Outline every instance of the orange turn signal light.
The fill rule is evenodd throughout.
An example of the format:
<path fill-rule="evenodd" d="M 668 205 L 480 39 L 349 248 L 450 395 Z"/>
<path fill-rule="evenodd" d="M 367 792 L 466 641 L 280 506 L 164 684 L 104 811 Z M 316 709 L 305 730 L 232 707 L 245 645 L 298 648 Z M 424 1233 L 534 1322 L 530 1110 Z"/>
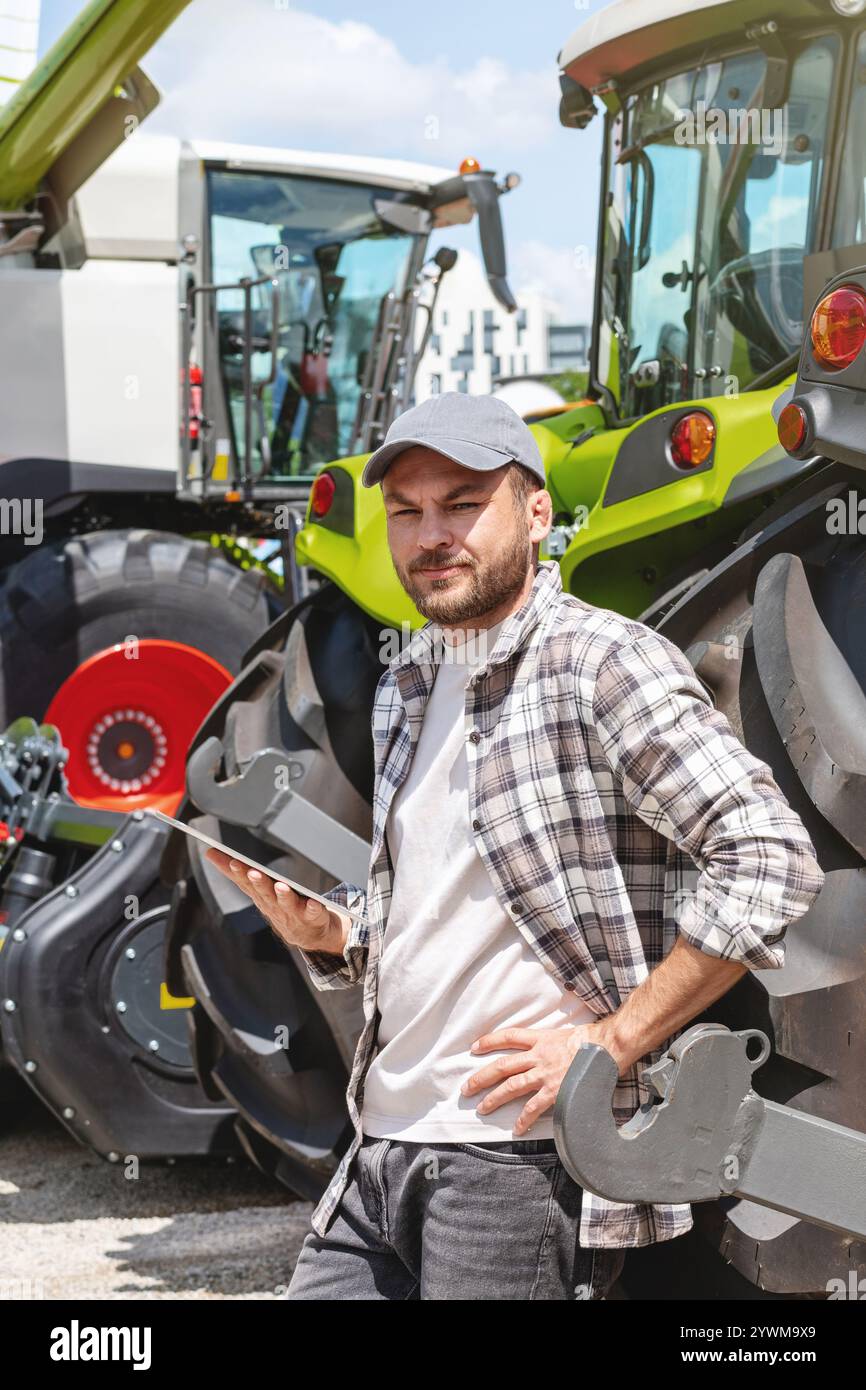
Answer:
<path fill-rule="evenodd" d="M 858 355 L 866 341 L 866 295 L 857 285 L 843 285 L 824 296 L 813 313 L 811 324 L 811 338 L 813 353 L 817 364 L 827 370 L 839 371 L 850 365 Z"/>
<path fill-rule="evenodd" d="M 670 440 L 671 458 L 679 468 L 688 469 L 698 467 L 710 457 L 714 446 L 716 431 L 715 423 L 711 417 L 703 412 L 695 411 L 679 419 L 673 428 Z"/>

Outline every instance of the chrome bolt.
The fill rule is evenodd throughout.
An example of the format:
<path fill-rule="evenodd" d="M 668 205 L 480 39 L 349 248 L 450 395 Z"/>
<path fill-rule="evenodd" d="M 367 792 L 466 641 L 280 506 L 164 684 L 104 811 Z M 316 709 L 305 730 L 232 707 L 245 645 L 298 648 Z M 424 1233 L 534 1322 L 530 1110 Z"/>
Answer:
<path fill-rule="evenodd" d="M 118 1162 L 120 1157 L 118 1153 L 114 1151 L 110 1151 L 106 1156 L 109 1162 L 115 1163 Z"/>
<path fill-rule="evenodd" d="M 111 842 L 111 846 L 112 851 L 117 852 L 122 852 L 124 848 L 124 845 L 122 841 L 116 839 Z"/>
<path fill-rule="evenodd" d="M 159 1042 L 154 1039 L 149 1041 L 148 1047 L 150 1051 L 155 1052 L 159 1051 Z"/>
<path fill-rule="evenodd" d="M 24 942 L 27 938 L 26 933 L 22 928 L 18 928 L 12 931 L 12 939 L 17 942 Z"/>
<path fill-rule="evenodd" d="M 70 1119 L 75 1116 L 75 1112 L 74 1108 L 70 1107 L 65 1107 L 62 1112 L 63 1117 L 66 1119 Z"/>
<path fill-rule="evenodd" d="M 7 1013 L 15 1012 L 16 1006 L 15 1001 L 10 998 L 4 999 L 3 1007 Z"/>
<path fill-rule="evenodd" d="M 123 1001 L 118 1001 L 116 1005 L 116 1012 L 122 1014 L 127 1011 L 127 1004 Z"/>
<path fill-rule="evenodd" d="M 71 899 L 77 898 L 79 891 L 75 885 L 71 884 L 67 884 L 64 888 L 64 892 L 67 897 Z"/>
<path fill-rule="evenodd" d="M 24 1065 L 25 1071 L 30 1074 L 34 1073 L 37 1069 L 37 1063 L 32 1060 L 27 1060 Z"/>
<path fill-rule="evenodd" d="M 127 959 L 132 960 L 136 958 L 136 952 L 134 948 L 130 947 L 125 950 L 125 955 Z"/>

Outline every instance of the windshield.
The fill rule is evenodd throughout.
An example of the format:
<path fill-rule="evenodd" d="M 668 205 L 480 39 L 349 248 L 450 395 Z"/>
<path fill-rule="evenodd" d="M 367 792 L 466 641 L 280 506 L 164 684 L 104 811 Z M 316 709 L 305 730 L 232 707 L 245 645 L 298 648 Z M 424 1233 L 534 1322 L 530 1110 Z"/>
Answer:
<path fill-rule="evenodd" d="M 214 170 L 209 171 L 211 279 L 217 285 L 270 276 L 278 282 L 278 332 L 276 360 L 271 353 L 274 293 L 270 282 L 252 290 L 253 322 L 252 384 L 253 408 L 252 470 L 256 478 L 306 478 L 322 463 L 350 453 L 366 355 L 371 346 L 383 297 L 391 290 L 402 293 L 419 238 L 387 228 L 373 210 L 373 199 L 398 197 L 393 191 L 362 184 L 300 176 Z M 243 292 L 229 287 L 214 295 L 220 364 L 236 458 L 243 460 L 246 412 L 243 373 Z"/>
<path fill-rule="evenodd" d="M 677 401 L 740 392 L 799 348 L 803 326 L 802 257 L 816 245 L 818 198 L 825 161 L 828 110 L 838 58 L 837 36 L 828 34 L 801 44 L 792 65 L 788 102 L 779 110 L 764 109 L 761 101 L 767 61 L 762 51 L 745 52 L 664 80 L 629 98 L 620 114 L 608 122 L 610 176 L 604 218 L 596 377 L 613 395 L 621 418 L 632 418 Z"/>

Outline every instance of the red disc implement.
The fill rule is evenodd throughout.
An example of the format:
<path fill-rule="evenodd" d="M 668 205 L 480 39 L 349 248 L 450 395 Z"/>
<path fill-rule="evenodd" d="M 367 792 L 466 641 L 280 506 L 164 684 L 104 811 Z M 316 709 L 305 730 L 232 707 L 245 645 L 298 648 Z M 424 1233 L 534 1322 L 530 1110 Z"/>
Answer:
<path fill-rule="evenodd" d="M 66 769 L 70 793 L 82 805 L 122 811 L 153 807 L 173 815 L 184 795 L 186 755 L 194 734 L 212 706 L 230 684 L 233 676 L 217 661 L 197 649 L 178 642 L 156 639 L 132 639 L 89 657 L 60 685 L 43 719 L 57 726 L 70 756 Z"/>

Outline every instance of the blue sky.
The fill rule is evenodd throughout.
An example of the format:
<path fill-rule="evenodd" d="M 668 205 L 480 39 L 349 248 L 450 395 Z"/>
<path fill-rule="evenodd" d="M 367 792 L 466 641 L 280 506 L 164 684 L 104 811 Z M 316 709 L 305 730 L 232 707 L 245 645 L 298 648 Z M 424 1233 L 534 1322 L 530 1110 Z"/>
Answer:
<path fill-rule="evenodd" d="M 557 53 L 573 30 L 608 0 L 533 0 L 533 4 L 482 0 L 438 0 L 438 4 L 368 0 L 362 8 L 343 0 L 194 0 L 142 63 L 163 93 L 163 104 L 146 125 L 151 130 L 195 137 L 415 159 L 452 169 L 468 153 L 502 173 L 514 169 L 523 181 L 502 203 L 514 284 L 546 290 L 568 318 L 588 315 L 597 210 L 600 118 L 585 132 L 565 131 L 558 123 Z M 45 51 L 82 7 L 81 0 L 43 0 L 40 51 Z M 450 244 L 476 246 L 472 228 L 448 232 Z"/>

